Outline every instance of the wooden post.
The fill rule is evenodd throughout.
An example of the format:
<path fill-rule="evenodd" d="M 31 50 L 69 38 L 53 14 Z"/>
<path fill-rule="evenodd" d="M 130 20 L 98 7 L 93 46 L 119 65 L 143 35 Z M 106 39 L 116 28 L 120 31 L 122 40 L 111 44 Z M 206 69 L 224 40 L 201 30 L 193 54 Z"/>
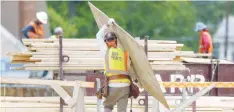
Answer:
<path fill-rule="evenodd" d="M 63 71 L 63 63 L 62 65 L 63 61 L 63 55 L 62 51 L 63 53 L 62 45 L 63 47 L 62 40 L 62 36 L 59 36 L 59 76 L 60 80 L 64 80 Z M 63 112 L 63 106 L 64 102 L 62 98 L 60 96 L 60 112 Z"/>

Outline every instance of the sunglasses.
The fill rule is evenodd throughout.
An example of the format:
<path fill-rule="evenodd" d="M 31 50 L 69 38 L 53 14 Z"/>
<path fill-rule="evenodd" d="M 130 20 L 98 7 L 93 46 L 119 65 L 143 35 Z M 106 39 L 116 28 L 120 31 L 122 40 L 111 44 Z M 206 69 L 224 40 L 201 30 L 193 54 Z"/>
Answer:
<path fill-rule="evenodd" d="M 114 38 L 110 38 L 103 40 L 106 42 L 110 42 L 116 39 Z"/>

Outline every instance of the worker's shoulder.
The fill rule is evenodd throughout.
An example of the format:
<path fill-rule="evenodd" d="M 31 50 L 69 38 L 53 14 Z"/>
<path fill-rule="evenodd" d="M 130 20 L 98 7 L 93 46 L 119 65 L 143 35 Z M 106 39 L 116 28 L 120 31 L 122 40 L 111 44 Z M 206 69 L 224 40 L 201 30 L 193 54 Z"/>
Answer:
<path fill-rule="evenodd" d="M 30 31 L 34 31 L 34 29 L 32 25 L 28 25 L 26 26 L 21 30 L 24 32 Z"/>
<path fill-rule="evenodd" d="M 202 35 L 205 35 L 208 36 L 206 35 L 210 36 L 210 33 L 208 32 L 202 32 Z"/>

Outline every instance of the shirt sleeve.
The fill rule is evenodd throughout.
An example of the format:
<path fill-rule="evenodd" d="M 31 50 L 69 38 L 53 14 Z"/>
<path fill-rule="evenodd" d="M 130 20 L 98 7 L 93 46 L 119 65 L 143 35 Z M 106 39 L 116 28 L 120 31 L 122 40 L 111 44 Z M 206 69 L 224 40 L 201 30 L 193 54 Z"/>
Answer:
<path fill-rule="evenodd" d="M 23 35 L 27 38 L 31 38 L 29 36 L 30 33 L 28 33 L 32 31 L 33 32 L 34 31 L 33 26 L 29 25 L 25 27 L 22 29 L 22 31 Z"/>
<path fill-rule="evenodd" d="M 100 29 L 96 35 L 96 38 L 98 42 L 98 43 L 99 50 L 103 59 L 105 56 L 105 52 L 107 48 L 105 41 L 104 43 L 104 39 L 105 31 L 106 31 L 108 27 L 105 25 L 103 25 L 101 29 Z"/>

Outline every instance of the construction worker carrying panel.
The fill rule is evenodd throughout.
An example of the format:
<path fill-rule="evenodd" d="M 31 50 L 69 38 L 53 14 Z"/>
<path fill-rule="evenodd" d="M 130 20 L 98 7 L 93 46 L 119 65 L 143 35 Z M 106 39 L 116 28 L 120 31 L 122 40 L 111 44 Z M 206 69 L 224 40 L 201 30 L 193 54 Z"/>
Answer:
<path fill-rule="evenodd" d="M 29 23 L 29 25 L 28 25 L 25 27 L 24 27 L 22 31 L 25 37 L 28 38 L 33 39 L 37 39 L 44 38 L 44 33 L 43 24 L 47 24 L 48 18 L 48 16 L 46 12 L 38 12 L 37 11 L 36 16 L 37 19 Z"/>
<path fill-rule="evenodd" d="M 117 37 L 115 33 L 113 32 L 107 32 L 108 27 L 112 25 L 114 25 L 115 22 L 113 18 L 109 19 L 108 24 L 103 25 L 102 27 L 99 31 L 96 36 L 98 41 L 100 51 L 105 62 L 104 64 L 105 76 L 106 80 L 104 86 L 105 86 L 102 91 L 103 95 L 105 99 L 103 103 L 105 112 L 112 112 L 113 108 L 117 102 L 117 111 L 120 112 L 126 112 L 127 108 L 128 100 L 129 97 L 131 97 L 130 91 L 133 83 L 132 82 L 130 78 L 128 73 L 128 69 L 130 65 L 130 60 L 127 52 L 122 49 L 118 47 Z M 100 92 L 99 91 L 97 94 L 98 98 L 100 94 Z"/>
<path fill-rule="evenodd" d="M 63 35 L 63 29 L 60 27 L 56 27 L 54 30 L 54 35 L 50 36 L 50 39 L 58 39 L 58 37 Z"/>
<path fill-rule="evenodd" d="M 200 22 L 197 22 L 195 27 L 195 31 L 198 32 L 200 32 L 200 36 L 199 47 L 199 53 L 208 53 L 212 54 L 213 50 L 212 38 L 208 31 L 207 27 L 204 23 Z"/>

